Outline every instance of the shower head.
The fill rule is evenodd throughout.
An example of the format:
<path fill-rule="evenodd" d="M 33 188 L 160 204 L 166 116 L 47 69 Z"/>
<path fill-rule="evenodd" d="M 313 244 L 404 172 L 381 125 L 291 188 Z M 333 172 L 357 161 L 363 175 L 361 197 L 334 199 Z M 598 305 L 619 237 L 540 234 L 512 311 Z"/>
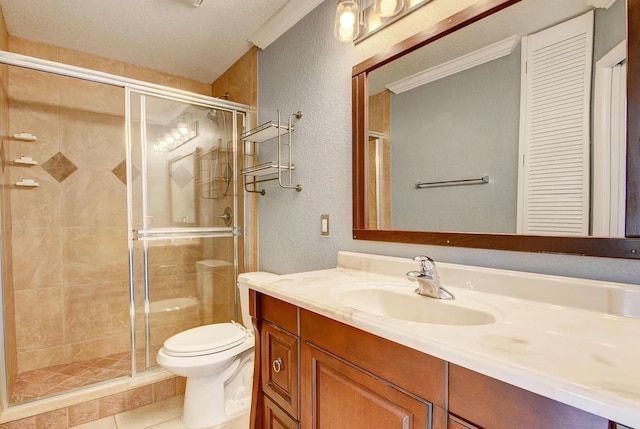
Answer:
<path fill-rule="evenodd" d="M 218 114 L 216 110 L 214 109 L 212 109 L 208 111 L 206 115 L 208 119 L 209 119 L 212 121 L 217 121 L 218 118 Z"/>

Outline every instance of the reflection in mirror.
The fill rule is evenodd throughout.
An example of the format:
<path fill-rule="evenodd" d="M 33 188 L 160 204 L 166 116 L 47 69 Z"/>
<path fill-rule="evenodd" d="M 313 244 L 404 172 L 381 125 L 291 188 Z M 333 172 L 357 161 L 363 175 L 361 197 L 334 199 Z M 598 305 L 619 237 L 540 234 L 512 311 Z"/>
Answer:
<path fill-rule="evenodd" d="M 624 117 L 626 12 L 624 0 L 618 0 L 607 9 L 594 9 L 583 0 L 524 0 L 368 73 L 368 142 L 365 149 L 367 178 L 367 229 L 439 231 L 571 236 L 624 236 L 624 201 L 625 121 L 607 122 L 604 117 Z M 602 142 L 602 126 L 610 132 Z M 488 184 L 478 179 L 488 176 Z M 600 60 L 613 57 L 604 65 Z"/>
<path fill-rule="evenodd" d="M 201 149 L 197 148 L 193 152 L 171 159 L 168 164 L 170 212 L 170 216 L 172 224 L 181 226 L 194 225 L 198 225 L 197 216 L 199 212 L 197 205 L 196 190 L 196 160 L 199 159 Z"/>
<path fill-rule="evenodd" d="M 133 92 L 131 99 L 132 125 L 131 141 L 132 165 L 132 178 L 134 199 L 139 198 L 146 200 L 146 206 L 134 206 L 133 211 L 134 221 L 144 223 L 140 229 L 182 227 L 226 227 L 225 208 L 233 206 L 233 199 L 237 189 L 234 180 L 234 157 L 235 151 L 234 136 L 243 128 L 243 117 L 240 113 L 234 118 L 231 111 Z"/>

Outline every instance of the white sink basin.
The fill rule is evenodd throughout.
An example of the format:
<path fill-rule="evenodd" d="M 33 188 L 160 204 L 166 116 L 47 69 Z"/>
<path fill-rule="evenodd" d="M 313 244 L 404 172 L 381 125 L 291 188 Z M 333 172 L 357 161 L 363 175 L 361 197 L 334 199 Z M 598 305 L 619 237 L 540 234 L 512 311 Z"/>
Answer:
<path fill-rule="evenodd" d="M 349 287 L 348 289 L 339 292 L 334 296 L 341 304 L 351 307 L 362 312 L 397 319 L 413 322 L 431 324 L 468 326 L 490 324 L 495 322 L 495 317 L 489 313 L 473 309 L 456 304 L 456 301 L 440 300 L 415 294 L 412 289 L 404 285 L 400 286 L 392 286 L 367 284 L 367 285 Z"/>

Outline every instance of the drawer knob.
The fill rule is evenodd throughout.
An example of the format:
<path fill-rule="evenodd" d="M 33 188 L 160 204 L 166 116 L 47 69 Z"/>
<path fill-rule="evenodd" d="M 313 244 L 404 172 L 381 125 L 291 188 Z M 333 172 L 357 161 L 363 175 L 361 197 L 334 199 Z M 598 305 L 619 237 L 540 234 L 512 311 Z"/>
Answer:
<path fill-rule="evenodd" d="M 283 368 L 283 362 L 281 358 L 277 358 L 277 359 L 273 361 L 272 366 L 274 372 L 279 373 Z"/>

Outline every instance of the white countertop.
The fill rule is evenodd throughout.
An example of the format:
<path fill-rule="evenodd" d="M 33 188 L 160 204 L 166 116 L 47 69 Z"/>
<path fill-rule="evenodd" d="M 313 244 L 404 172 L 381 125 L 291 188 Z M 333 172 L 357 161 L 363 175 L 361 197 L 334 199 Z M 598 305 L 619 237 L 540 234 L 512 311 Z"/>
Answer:
<path fill-rule="evenodd" d="M 239 282 L 254 290 L 491 377 L 631 427 L 640 429 L 640 319 L 609 313 L 637 314 L 640 295 L 640 286 L 444 264 L 437 264 L 443 285 L 457 298 L 441 304 L 472 308 L 489 313 L 497 320 L 493 323 L 475 326 L 442 325 L 410 322 L 360 311 L 343 304 L 338 297 L 340 291 L 367 284 L 411 290 L 416 287 L 403 276 L 406 271 L 417 268 L 417 263 L 407 259 L 340 252 L 336 269 L 281 275 L 259 272 L 242 274 Z M 575 301 L 577 306 L 557 305 L 554 293 L 558 302 Z M 433 299 L 416 295 L 416 299 Z M 604 300 L 604 311 L 598 307 Z"/>

